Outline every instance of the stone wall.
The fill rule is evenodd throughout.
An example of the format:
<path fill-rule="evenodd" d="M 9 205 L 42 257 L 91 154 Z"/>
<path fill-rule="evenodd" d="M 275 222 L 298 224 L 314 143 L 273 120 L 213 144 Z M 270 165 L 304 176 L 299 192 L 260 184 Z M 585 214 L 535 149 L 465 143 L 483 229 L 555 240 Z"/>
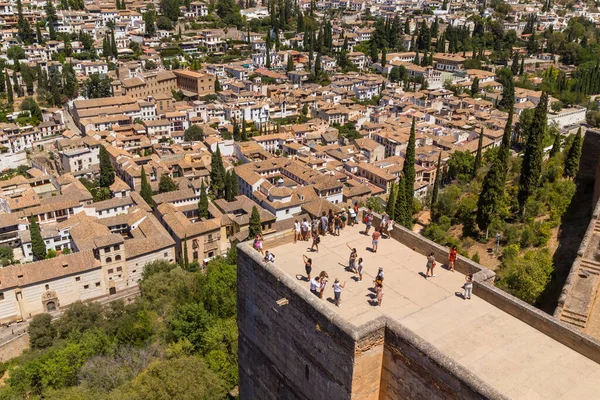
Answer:
<path fill-rule="evenodd" d="M 238 245 L 238 285 L 239 379 L 240 399 L 340 400 L 347 399 L 371 400 L 424 398 L 439 399 L 455 398 L 476 399 L 502 399 L 501 395 L 395 321 L 385 316 L 359 327 L 353 325 L 328 308 L 324 303 L 302 288 L 296 280 L 279 270 L 272 264 L 265 264 L 247 242 Z M 276 301 L 286 299 L 283 306 Z"/>

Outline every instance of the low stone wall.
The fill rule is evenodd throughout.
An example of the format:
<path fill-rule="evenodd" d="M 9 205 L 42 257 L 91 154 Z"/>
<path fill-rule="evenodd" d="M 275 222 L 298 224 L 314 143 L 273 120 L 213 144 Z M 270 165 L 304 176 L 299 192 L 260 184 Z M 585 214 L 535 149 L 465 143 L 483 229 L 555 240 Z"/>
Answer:
<path fill-rule="evenodd" d="M 21 355 L 23 351 L 29 348 L 29 336 L 27 333 L 23 333 L 9 341 L 0 346 L 0 362 L 4 362 Z"/>

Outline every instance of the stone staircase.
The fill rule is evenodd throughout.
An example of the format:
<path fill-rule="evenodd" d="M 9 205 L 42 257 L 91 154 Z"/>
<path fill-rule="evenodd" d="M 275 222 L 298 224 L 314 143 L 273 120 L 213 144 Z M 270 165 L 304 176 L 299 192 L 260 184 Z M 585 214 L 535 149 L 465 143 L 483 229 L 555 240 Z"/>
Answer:
<path fill-rule="evenodd" d="M 563 309 L 559 319 L 564 322 L 574 326 L 574 327 L 584 329 L 586 326 L 588 316 L 565 309 Z"/>
<path fill-rule="evenodd" d="M 595 224 L 594 227 L 594 232 L 598 234 L 600 234 L 600 219 L 598 219 Z"/>
<path fill-rule="evenodd" d="M 600 275 L 600 262 L 588 259 L 582 259 L 580 266 L 580 271 L 584 271 L 594 275 Z"/>

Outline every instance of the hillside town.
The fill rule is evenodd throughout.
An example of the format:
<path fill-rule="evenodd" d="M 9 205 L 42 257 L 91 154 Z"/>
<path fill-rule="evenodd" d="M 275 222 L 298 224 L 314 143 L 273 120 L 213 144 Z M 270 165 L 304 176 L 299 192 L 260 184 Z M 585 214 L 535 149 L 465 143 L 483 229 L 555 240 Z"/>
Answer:
<path fill-rule="evenodd" d="M 295 231 L 298 221 L 312 221 L 329 212 L 346 216 L 356 206 L 382 215 L 443 245 L 461 244 L 464 255 L 479 262 L 481 255 L 466 247 L 464 236 L 486 248 L 510 247 L 509 213 L 524 215 L 516 240 L 522 248 L 543 246 L 548 242 L 525 245 L 523 237 L 557 229 L 561 214 L 546 225 L 536 223 L 555 206 L 531 208 L 546 201 L 535 194 L 545 178 L 532 183 L 517 176 L 519 168 L 528 168 L 535 139 L 540 162 L 561 153 L 560 177 L 571 183 L 576 177 L 584 134 L 600 125 L 597 96 L 600 92 L 600 11 L 595 3 L 503 0 L 475 2 L 439 0 L 384 1 L 346 0 L 242 0 L 141 2 L 132 0 L 11 0 L 0 4 L 0 263 L 0 323 L 23 321 L 41 313 L 54 313 L 78 301 L 96 300 L 135 291 L 148 263 L 163 261 L 200 269 L 255 236 Z M 445 216 L 444 188 L 462 180 L 461 191 L 485 191 L 496 161 L 504 158 L 503 188 L 514 172 L 519 188 L 499 195 L 515 203 L 501 206 L 492 196 L 476 198 L 468 210 Z M 457 226 L 464 232 L 461 239 L 440 238 L 435 232 Z M 476 189 L 467 189 L 467 183 L 478 181 Z"/>

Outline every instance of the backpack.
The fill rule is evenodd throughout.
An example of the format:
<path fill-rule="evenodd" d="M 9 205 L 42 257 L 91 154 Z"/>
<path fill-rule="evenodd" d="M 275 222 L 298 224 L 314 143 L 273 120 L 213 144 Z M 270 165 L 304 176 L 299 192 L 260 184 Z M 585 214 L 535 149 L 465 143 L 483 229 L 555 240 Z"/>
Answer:
<path fill-rule="evenodd" d="M 382 284 L 382 280 L 381 276 L 378 275 L 376 278 L 375 283 L 378 284 Z"/>
<path fill-rule="evenodd" d="M 320 240 L 320 236 L 317 235 L 316 239 L 316 243 L 319 244 L 321 239 Z"/>

